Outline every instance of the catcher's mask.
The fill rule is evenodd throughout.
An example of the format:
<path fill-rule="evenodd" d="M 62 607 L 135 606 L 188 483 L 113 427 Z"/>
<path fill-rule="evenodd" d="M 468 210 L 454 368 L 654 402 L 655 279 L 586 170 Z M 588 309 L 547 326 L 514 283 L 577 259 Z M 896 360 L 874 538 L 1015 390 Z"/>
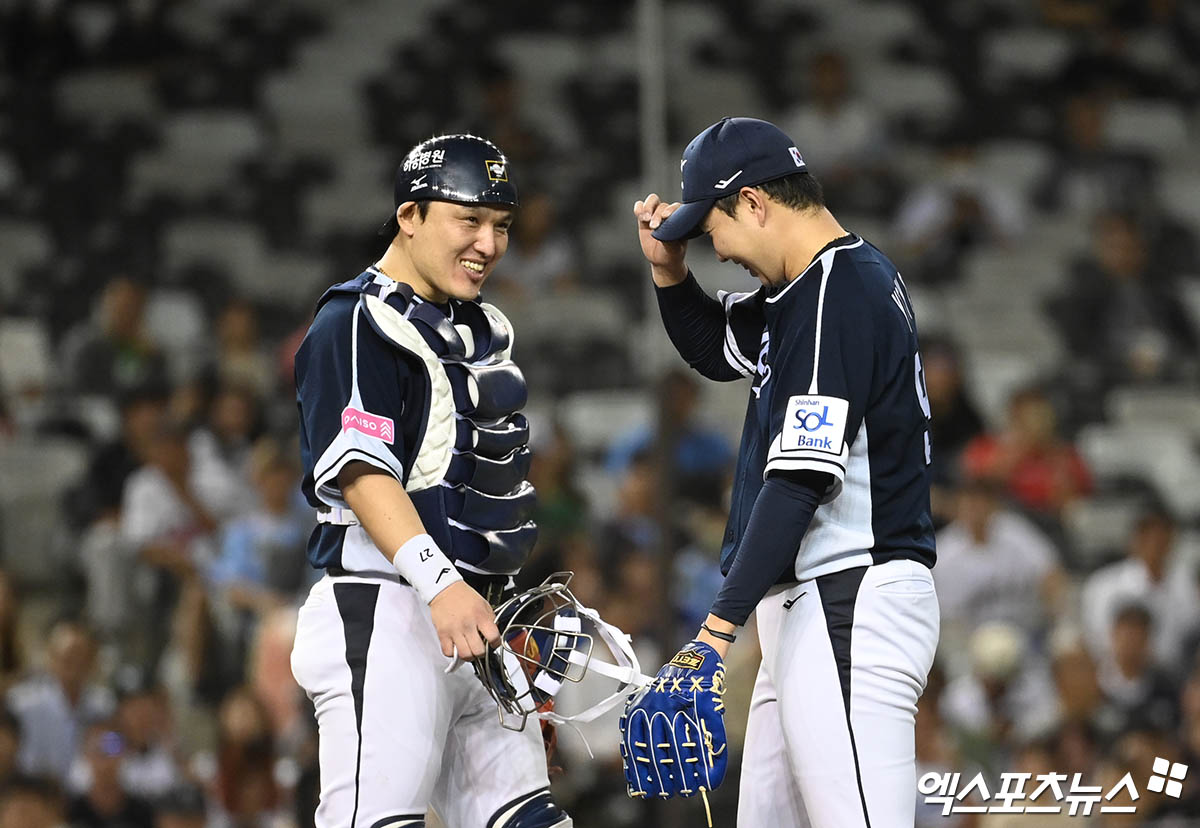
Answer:
<path fill-rule="evenodd" d="M 616 627 L 602 620 L 597 612 L 581 604 L 567 587 L 573 572 L 559 572 L 550 576 L 539 586 L 514 596 L 496 609 L 496 622 L 503 643 L 473 663 L 477 674 L 498 705 L 501 725 L 509 729 L 522 731 L 530 714 L 554 724 L 592 721 L 622 701 L 633 690 L 651 680 L 642 675 L 628 636 Z M 553 711 L 552 701 L 565 682 L 580 682 L 589 671 L 617 680 L 619 686 L 614 693 L 579 714 L 565 716 Z M 592 657 L 597 638 L 607 647 L 617 664 Z"/>

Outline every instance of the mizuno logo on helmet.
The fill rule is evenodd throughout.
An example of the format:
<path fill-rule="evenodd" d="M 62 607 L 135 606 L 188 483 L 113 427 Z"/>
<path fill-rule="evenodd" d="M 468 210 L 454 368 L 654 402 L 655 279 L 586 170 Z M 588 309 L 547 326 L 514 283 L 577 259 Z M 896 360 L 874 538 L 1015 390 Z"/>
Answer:
<path fill-rule="evenodd" d="M 422 175 L 412 181 L 410 189 L 410 192 L 426 187 L 427 185 L 426 179 L 427 175 Z"/>

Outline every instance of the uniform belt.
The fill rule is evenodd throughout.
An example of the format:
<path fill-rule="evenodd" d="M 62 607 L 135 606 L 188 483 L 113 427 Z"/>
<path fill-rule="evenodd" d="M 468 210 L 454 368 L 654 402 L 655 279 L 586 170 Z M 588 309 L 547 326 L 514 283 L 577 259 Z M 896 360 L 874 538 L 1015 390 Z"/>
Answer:
<path fill-rule="evenodd" d="M 494 607 L 499 606 L 506 598 L 507 586 L 510 575 L 488 575 L 459 571 L 465 582 L 474 589 Z M 391 581 L 398 581 L 402 584 L 408 585 L 407 581 L 395 572 L 372 570 L 350 571 L 338 566 L 328 566 L 324 571 L 331 577 L 349 577 L 378 578 Z"/>
<path fill-rule="evenodd" d="M 317 523 L 346 526 L 352 526 L 359 525 L 359 521 L 352 510 L 335 507 L 317 510 Z"/>

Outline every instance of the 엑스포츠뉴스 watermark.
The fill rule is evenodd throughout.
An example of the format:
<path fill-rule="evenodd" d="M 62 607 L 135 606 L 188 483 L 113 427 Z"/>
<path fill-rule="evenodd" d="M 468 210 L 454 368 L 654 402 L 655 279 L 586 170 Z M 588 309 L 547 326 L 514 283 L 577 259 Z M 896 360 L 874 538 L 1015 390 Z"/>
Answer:
<path fill-rule="evenodd" d="M 1070 816 L 1091 816 L 1095 808 L 1100 814 L 1136 813 L 1136 802 L 1140 797 L 1132 773 L 1127 773 L 1106 793 L 1102 786 L 1084 785 L 1081 774 L 1044 773 L 1040 774 L 1005 772 L 1001 774 L 999 787 L 992 793 L 982 773 L 977 774 L 960 788 L 963 774 L 929 772 L 920 777 L 917 787 L 928 805 L 942 805 L 941 815 L 976 813 L 1029 814 L 1066 814 Z M 1189 766 L 1156 756 L 1146 790 L 1174 798 L 1180 797 Z M 1119 805 L 1112 802 L 1123 794 Z"/>

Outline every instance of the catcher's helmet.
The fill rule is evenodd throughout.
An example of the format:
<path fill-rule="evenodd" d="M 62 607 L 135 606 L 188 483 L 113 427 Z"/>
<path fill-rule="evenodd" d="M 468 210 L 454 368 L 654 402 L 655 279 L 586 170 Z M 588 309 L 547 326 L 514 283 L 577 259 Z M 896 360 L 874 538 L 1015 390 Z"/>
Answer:
<path fill-rule="evenodd" d="M 394 187 L 395 207 L 409 201 L 437 200 L 468 204 L 503 205 L 515 207 L 519 204 L 517 190 L 511 179 L 509 163 L 502 151 L 493 143 L 483 138 L 467 134 L 435 136 L 419 144 L 410 151 L 396 171 Z M 399 229 L 394 212 L 381 231 L 383 235 L 394 236 Z"/>
<path fill-rule="evenodd" d="M 567 588 L 571 572 L 551 574 L 542 585 L 512 597 L 496 610 L 496 622 L 503 644 L 473 663 L 479 678 L 498 704 L 501 724 L 510 729 L 521 730 L 530 714 L 551 722 L 591 721 L 624 699 L 627 694 L 650 680 L 641 674 L 638 661 L 625 634 L 601 619 L 595 611 L 581 604 Z M 619 683 L 615 693 L 577 715 L 564 715 L 553 711 L 551 702 L 565 682 L 580 682 L 589 671 L 614 679 Z M 593 657 L 593 648 L 597 637 L 605 646 L 617 664 Z"/>

